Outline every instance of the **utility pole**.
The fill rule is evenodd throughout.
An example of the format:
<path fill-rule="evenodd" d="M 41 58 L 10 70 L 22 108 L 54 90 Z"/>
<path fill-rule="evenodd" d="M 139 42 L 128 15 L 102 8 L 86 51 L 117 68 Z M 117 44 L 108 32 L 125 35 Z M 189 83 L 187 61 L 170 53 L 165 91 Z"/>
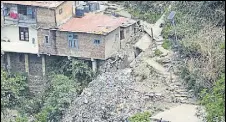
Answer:
<path fill-rule="evenodd" d="M 176 27 L 174 19 L 174 17 L 176 13 L 175 11 L 172 11 L 167 18 L 168 19 L 169 19 L 174 27 L 174 31 L 175 39 L 173 44 L 175 48 L 177 45 L 177 38 L 176 31 Z"/>

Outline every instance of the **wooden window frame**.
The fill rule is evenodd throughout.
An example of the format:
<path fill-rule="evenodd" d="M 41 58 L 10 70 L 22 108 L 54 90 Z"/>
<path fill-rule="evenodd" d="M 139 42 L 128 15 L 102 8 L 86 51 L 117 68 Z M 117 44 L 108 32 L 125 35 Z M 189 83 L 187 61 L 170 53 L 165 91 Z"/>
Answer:
<path fill-rule="evenodd" d="M 75 33 L 70 33 L 69 32 L 68 37 L 69 48 L 74 48 L 78 49 L 79 48 L 78 41 L 78 35 Z M 69 40 L 69 36 L 71 36 L 70 38 Z"/>
<path fill-rule="evenodd" d="M 19 27 L 19 37 L 20 41 L 29 41 L 29 28 L 27 27 Z M 27 32 L 27 36 L 26 38 L 26 34 Z M 22 37 L 23 34 L 23 39 Z"/>
<path fill-rule="evenodd" d="M 98 44 L 99 45 L 100 44 L 100 40 L 99 39 L 95 39 L 94 42 L 94 44 Z"/>
<path fill-rule="evenodd" d="M 45 35 L 44 38 L 45 45 L 46 44 L 50 44 L 49 35 Z M 45 40 L 48 39 L 48 42 Z M 47 38 L 46 39 L 46 37 L 47 37 Z"/>

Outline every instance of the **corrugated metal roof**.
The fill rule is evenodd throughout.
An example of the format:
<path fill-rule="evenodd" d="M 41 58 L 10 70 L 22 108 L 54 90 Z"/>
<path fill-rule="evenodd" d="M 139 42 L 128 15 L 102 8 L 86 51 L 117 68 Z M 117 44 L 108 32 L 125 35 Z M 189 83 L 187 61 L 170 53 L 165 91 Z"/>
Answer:
<path fill-rule="evenodd" d="M 98 34 L 102 34 L 104 35 L 114 30 L 124 23 L 125 23 L 130 20 L 129 18 L 119 17 L 117 17 L 106 15 L 102 13 L 94 14 L 96 13 L 86 13 L 84 17 L 80 18 L 72 18 L 64 24 L 59 27 L 60 32 L 61 31 L 76 32 L 93 33 Z"/>
<path fill-rule="evenodd" d="M 1 3 L 17 4 L 22 5 L 26 5 L 35 6 L 42 7 L 53 8 L 57 7 L 62 3 L 65 1 L 1 1 Z"/>

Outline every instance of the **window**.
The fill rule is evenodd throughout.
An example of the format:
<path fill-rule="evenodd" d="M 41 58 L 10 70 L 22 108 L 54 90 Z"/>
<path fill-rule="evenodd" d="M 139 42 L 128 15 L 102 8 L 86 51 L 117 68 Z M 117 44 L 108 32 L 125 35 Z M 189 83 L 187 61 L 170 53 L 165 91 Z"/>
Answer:
<path fill-rule="evenodd" d="M 94 40 L 94 44 L 100 44 L 100 40 Z"/>
<path fill-rule="evenodd" d="M 120 40 L 124 39 L 124 31 L 122 30 L 120 30 Z"/>
<path fill-rule="evenodd" d="M 69 40 L 69 47 L 73 48 L 74 46 L 75 48 L 75 40 L 71 39 L 73 40 Z"/>
<path fill-rule="evenodd" d="M 61 14 L 63 12 L 62 9 L 63 8 L 59 9 L 59 14 Z"/>
<path fill-rule="evenodd" d="M 20 14 L 27 15 L 27 7 L 24 5 L 18 5 L 18 13 Z"/>
<path fill-rule="evenodd" d="M 49 36 L 47 34 L 45 37 L 45 43 L 49 43 Z"/>
<path fill-rule="evenodd" d="M 68 36 L 69 47 L 74 48 L 74 46 L 77 50 L 79 48 L 78 41 L 78 35 L 77 35 L 74 33 L 69 33 Z"/>
<path fill-rule="evenodd" d="M 29 32 L 27 27 L 19 27 L 19 39 L 22 41 L 29 41 Z"/>

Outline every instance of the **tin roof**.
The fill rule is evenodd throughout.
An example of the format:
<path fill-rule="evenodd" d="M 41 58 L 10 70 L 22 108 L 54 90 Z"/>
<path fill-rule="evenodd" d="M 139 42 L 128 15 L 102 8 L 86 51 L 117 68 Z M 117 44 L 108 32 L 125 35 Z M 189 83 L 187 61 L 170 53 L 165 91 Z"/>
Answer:
<path fill-rule="evenodd" d="M 121 23 L 125 23 L 130 20 L 129 18 L 119 17 L 117 17 L 106 15 L 102 13 L 85 13 L 85 16 L 81 18 L 72 18 L 64 24 L 59 27 L 59 31 L 78 32 L 91 33 L 107 35 L 106 34 L 114 30 L 120 26 L 123 24 Z"/>
<path fill-rule="evenodd" d="M 35 6 L 42 7 L 53 8 L 57 7 L 62 3 L 65 1 L 1 1 L 1 3 L 17 4 L 22 5 L 26 5 Z"/>

